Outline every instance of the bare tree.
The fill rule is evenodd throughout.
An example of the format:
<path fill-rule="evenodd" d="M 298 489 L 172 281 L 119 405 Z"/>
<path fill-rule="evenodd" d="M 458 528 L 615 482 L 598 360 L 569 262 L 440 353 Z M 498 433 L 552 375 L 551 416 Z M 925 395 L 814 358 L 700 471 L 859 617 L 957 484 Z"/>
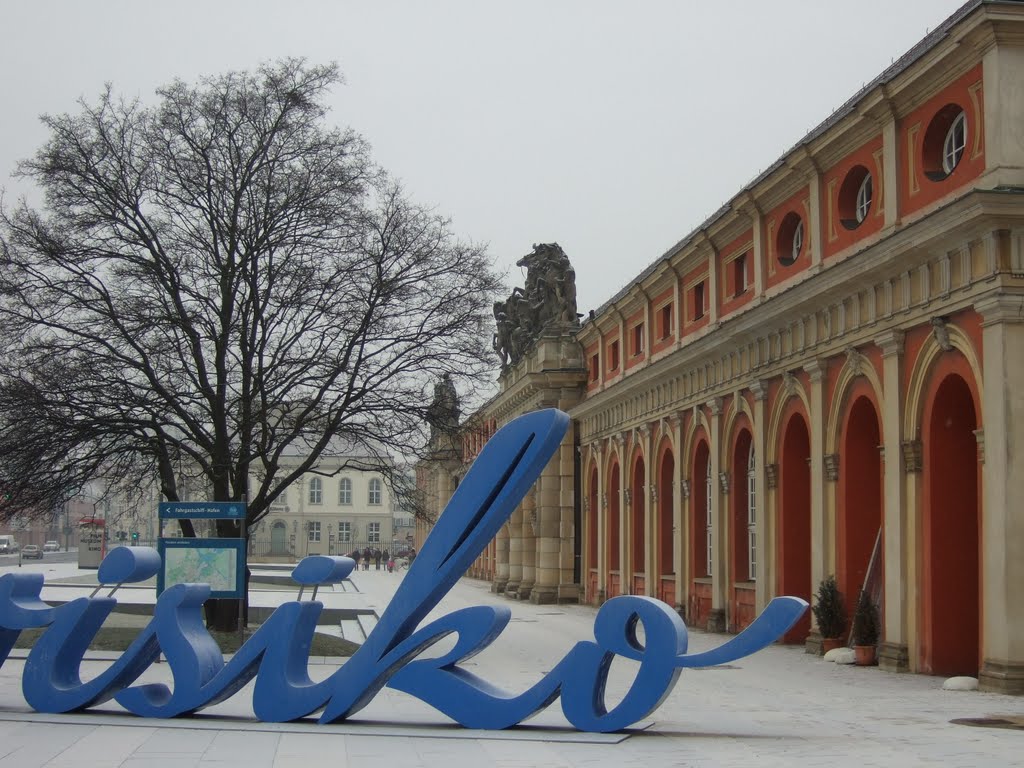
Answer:
<path fill-rule="evenodd" d="M 329 127 L 323 99 L 340 78 L 336 68 L 287 59 L 248 73 L 231 73 L 190 85 L 179 81 L 159 90 L 154 107 L 116 97 L 109 85 L 95 104 L 81 102 L 79 113 L 43 117 L 50 140 L 18 170 L 46 194 L 42 211 L 24 201 L 0 214 L 0 477 L 7 497 L 0 515 L 51 509 L 92 477 L 119 478 L 128 486 L 155 473 L 165 499 L 179 500 L 182 465 L 199 474 L 214 500 L 247 500 L 250 526 L 268 513 L 270 503 L 336 443 L 411 457 L 421 445 L 432 384 L 445 373 L 464 384 L 479 377 L 490 357 L 483 332 L 498 279 L 481 248 L 458 241 L 446 220 L 412 202 L 371 161 L 366 143 L 355 133 Z M 301 440 L 307 459 L 282 471 L 282 451 Z M 230 625 L 233 605 L 207 612 L 214 626 Z M 218 535 L 238 536 L 240 526 L 222 521 Z"/>

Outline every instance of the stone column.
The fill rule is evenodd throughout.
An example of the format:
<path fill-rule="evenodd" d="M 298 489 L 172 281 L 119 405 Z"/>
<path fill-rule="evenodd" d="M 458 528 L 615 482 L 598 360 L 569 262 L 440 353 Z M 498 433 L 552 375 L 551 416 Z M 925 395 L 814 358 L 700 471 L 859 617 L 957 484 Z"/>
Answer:
<path fill-rule="evenodd" d="M 521 501 L 510 517 L 506 526 L 509 531 L 509 572 L 504 594 L 509 597 L 517 598 L 519 589 L 523 576 L 522 544 L 523 544 L 522 532 L 524 512 L 524 505 Z"/>
<path fill-rule="evenodd" d="M 507 522 L 498 532 L 495 538 L 495 573 L 491 589 L 493 593 L 504 594 L 509 580 L 509 528 Z"/>
<path fill-rule="evenodd" d="M 575 464 L 573 435 L 571 431 L 563 441 L 558 451 L 546 468 L 539 481 L 537 512 L 538 521 L 536 547 L 537 555 L 535 583 L 529 599 L 532 603 L 579 602 L 580 588 L 574 581 L 575 542 L 574 537 L 574 480 Z"/>
<path fill-rule="evenodd" d="M 637 438 L 641 443 L 644 460 L 644 470 L 643 487 L 636 492 L 643 495 L 644 533 L 644 595 L 655 597 L 658 593 L 657 584 L 659 575 L 656 568 L 655 541 L 657 520 L 656 495 L 653 483 L 654 471 L 652 465 L 654 459 L 652 447 L 653 436 L 649 427 L 645 425 L 636 430 Z"/>
<path fill-rule="evenodd" d="M 707 631 L 712 632 L 726 632 L 727 578 L 725 555 L 727 550 L 726 531 L 726 498 L 722 492 L 720 483 L 721 463 L 720 458 L 722 443 L 721 426 L 722 404 L 720 398 L 712 398 L 707 404 L 711 414 L 710 425 L 710 454 L 712 509 L 712 544 L 713 558 L 711 575 L 712 579 L 712 605 L 708 620 Z M 694 482 L 704 482 L 704 478 L 694 478 Z"/>
<path fill-rule="evenodd" d="M 810 384 L 809 401 L 810 409 L 808 426 L 810 433 L 810 496 L 811 508 L 810 535 L 811 593 L 830 570 L 830 532 L 826 507 L 824 439 L 825 421 L 824 396 L 824 380 L 827 366 L 820 360 L 812 359 L 803 366 L 809 375 Z M 820 635 L 815 628 L 807 638 L 806 649 L 809 653 L 819 654 L 821 641 Z"/>
<path fill-rule="evenodd" d="M 597 489 L 596 493 L 597 505 L 596 515 L 597 525 L 597 593 L 594 598 L 598 604 L 603 604 L 607 598 L 606 591 L 606 586 L 608 579 L 607 542 L 608 508 L 604 465 L 603 442 L 599 441 L 592 444 L 592 448 L 595 454 L 597 467 Z"/>
<path fill-rule="evenodd" d="M 523 513 L 521 533 L 522 545 L 521 557 L 522 567 L 522 575 L 516 597 L 521 600 L 528 599 L 535 584 L 536 572 L 536 537 L 538 526 L 538 502 L 540 479 L 539 477 L 522 501 Z"/>
<path fill-rule="evenodd" d="M 675 603 L 673 607 L 684 619 L 687 602 L 687 592 L 685 574 L 686 531 L 683 513 L 685 501 L 683 497 L 683 483 L 681 479 L 685 474 L 685 469 L 682 464 L 684 449 L 682 442 L 682 420 L 677 413 L 669 417 L 675 447 L 673 489 L 673 568 L 675 575 Z"/>
<path fill-rule="evenodd" d="M 753 438 L 755 454 L 755 493 L 756 510 L 755 529 L 757 560 L 757 569 L 755 587 L 755 611 L 759 615 L 773 595 L 774 590 L 769 590 L 769 584 L 773 583 L 774 574 L 768 571 L 770 558 L 766 555 L 771 551 L 767 546 L 767 509 L 766 464 L 767 449 L 766 442 L 766 422 L 765 405 L 768 389 L 763 381 L 755 381 L 750 388 L 754 396 L 753 417 Z"/>
<path fill-rule="evenodd" d="M 1024 452 L 1017 447 L 1024 432 L 1024 393 L 1016 384 L 1024 380 L 1024 319 L 1020 311 L 1024 297 L 1017 295 L 997 295 L 977 302 L 975 307 L 983 316 L 982 329 L 984 350 L 981 427 L 984 463 L 982 475 L 983 498 L 981 542 L 982 560 L 982 665 L 979 680 L 981 689 L 1016 694 L 1024 694 L 1024 600 L 1019 592 L 1024 582 L 1024 518 L 1020 503 L 1021 490 L 1024 486 Z"/>
<path fill-rule="evenodd" d="M 907 628 L 906 616 L 913 609 L 907 604 L 906 585 L 908 575 L 906 553 L 908 542 L 907 531 L 906 476 L 902 445 L 902 428 L 904 416 L 904 405 L 902 393 L 904 332 L 890 329 L 874 341 L 882 351 L 883 365 L 882 443 L 884 448 L 883 503 L 884 602 L 884 625 L 878 654 L 880 667 L 892 671 L 907 671 L 909 667 Z"/>

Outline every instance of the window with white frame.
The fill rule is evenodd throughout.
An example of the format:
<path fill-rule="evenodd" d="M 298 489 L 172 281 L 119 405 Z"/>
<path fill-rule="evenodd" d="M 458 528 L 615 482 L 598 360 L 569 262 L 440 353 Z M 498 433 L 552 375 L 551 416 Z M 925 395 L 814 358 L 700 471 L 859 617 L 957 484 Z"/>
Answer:
<path fill-rule="evenodd" d="M 872 200 L 872 177 L 870 173 L 866 173 L 858 189 L 855 205 L 855 219 L 858 224 L 863 222 L 866 218 L 869 212 Z"/>
<path fill-rule="evenodd" d="M 323 484 L 321 478 L 315 477 L 310 479 L 308 499 L 310 504 L 322 505 Z"/>
<path fill-rule="evenodd" d="M 368 504 L 373 505 L 379 505 L 383 502 L 381 500 L 382 494 L 382 489 L 381 480 L 374 478 L 369 481 L 368 496 Z"/>
<path fill-rule="evenodd" d="M 344 477 L 339 480 L 339 504 L 344 505 L 352 505 L 352 482 L 350 478 Z"/>
<path fill-rule="evenodd" d="M 372 522 L 368 524 L 368 543 L 380 543 L 380 522 Z"/>
<path fill-rule="evenodd" d="M 338 531 L 339 541 L 343 543 L 352 541 L 352 536 L 351 523 L 347 521 L 343 521 L 338 523 Z"/>
<path fill-rule="evenodd" d="M 793 234 L 792 241 L 790 259 L 791 259 L 790 263 L 795 262 L 801 253 L 804 236 L 804 232 L 803 221 L 801 220 L 796 226 Z"/>
<path fill-rule="evenodd" d="M 308 521 L 307 525 L 308 535 L 308 540 L 311 542 L 319 542 L 321 539 L 321 523 L 318 521 Z"/>
<path fill-rule="evenodd" d="M 948 129 L 943 145 L 942 166 L 943 170 L 947 175 L 953 172 L 961 160 L 966 145 L 967 135 L 967 129 L 965 113 L 961 110 Z"/>
<path fill-rule="evenodd" d="M 749 453 L 747 468 L 747 517 L 748 539 L 748 572 L 750 581 L 755 581 L 757 565 L 756 560 L 756 498 L 755 467 L 755 452 L 752 444 Z"/>
<path fill-rule="evenodd" d="M 712 498 L 713 488 L 710 459 L 707 464 L 705 481 L 706 499 L 706 543 L 707 549 L 706 558 L 707 568 L 706 573 L 711 576 L 713 565 L 713 527 Z"/>

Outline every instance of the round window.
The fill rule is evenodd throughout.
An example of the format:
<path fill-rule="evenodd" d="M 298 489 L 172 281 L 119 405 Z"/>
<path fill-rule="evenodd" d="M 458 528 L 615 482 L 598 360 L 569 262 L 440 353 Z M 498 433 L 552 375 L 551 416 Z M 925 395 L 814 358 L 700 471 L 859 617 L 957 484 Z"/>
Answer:
<path fill-rule="evenodd" d="M 869 171 L 862 165 L 857 165 L 847 173 L 839 190 L 838 203 L 839 219 L 845 229 L 852 230 L 858 228 L 866 219 L 870 211 L 873 198 L 873 178 Z"/>
<path fill-rule="evenodd" d="M 925 132 L 922 148 L 922 165 L 926 177 L 937 182 L 945 180 L 953 173 L 963 159 L 967 144 L 969 131 L 965 111 L 958 104 L 947 104 L 934 115 Z"/>

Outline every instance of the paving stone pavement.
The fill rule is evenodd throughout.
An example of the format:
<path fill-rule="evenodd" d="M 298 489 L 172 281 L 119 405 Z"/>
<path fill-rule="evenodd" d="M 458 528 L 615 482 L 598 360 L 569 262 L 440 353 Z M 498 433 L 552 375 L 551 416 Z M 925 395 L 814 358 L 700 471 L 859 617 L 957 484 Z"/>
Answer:
<path fill-rule="evenodd" d="M 323 727 L 314 721 L 270 725 L 253 719 L 249 689 L 193 718 L 159 721 L 134 718 L 112 703 L 86 714 L 47 716 L 29 710 L 20 691 L 22 660 L 12 657 L 0 669 L 0 768 L 215 768 L 308 768 L 321 765 L 341 766 L 398 765 L 407 768 L 442 766 L 613 766 L 619 768 L 666 766 L 730 767 L 735 766 L 901 766 L 1024 766 L 1024 730 L 970 727 L 949 722 L 956 718 L 1024 717 L 1024 698 L 985 693 L 942 691 L 940 678 L 885 673 L 875 668 L 838 666 L 804 654 L 800 648 L 774 646 L 725 667 L 683 671 L 676 688 L 644 724 L 625 734 L 581 734 L 568 727 L 557 703 L 524 725 L 501 733 L 463 730 L 420 701 L 387 689 L 348 722 Z M 434 618 L 458 608 L 495 601 L 512 607 L 513 619 L 496 643 L 469 662 L 475 672 L 511 690 L 522 690 L 558 662 L 577 640 L 591 638 L 595 609 L 584 606 L 536 606 L 495 597 L 484 583 L 464 578 L 429 617 Z M 351 576 L 364 601 L 382 611 L 404 574 L 369 570 Z M 631 685 L 635 663 L 616 659 L 607 685 L 610 705 Z M 729 636 L 691 632 L 690 651 L 706 650 L 725 642 Z M 330 675 L 343 660 L 313 658 L 309 672 L 315 680 Z M 76 574 L 75 565 L 38 565 L 51 578 Z M 171 680 L 167 666 L 160 663 L 146 672 L 143 681 Z M 83 664 L 83 678 L 95 674 L 109 663 L 98 656 Z M 295 591 L 279 590 L 261 600 L 293 600 Z M 351 598 L 322 593 L 325 602 Z"/>

